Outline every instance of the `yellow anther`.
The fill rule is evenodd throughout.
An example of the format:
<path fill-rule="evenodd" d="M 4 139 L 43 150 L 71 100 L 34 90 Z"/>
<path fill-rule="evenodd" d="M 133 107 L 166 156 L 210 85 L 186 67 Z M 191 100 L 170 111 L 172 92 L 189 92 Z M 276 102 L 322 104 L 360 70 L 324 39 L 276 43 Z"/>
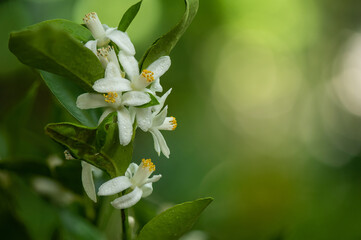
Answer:
<path fill-rule="evenodd" d="M 116 97 L 117 99 L 118 95 L 116 92 L 110 92 L 107 94 L 103 94 L 105 102 L 110 103 L 115 103 L 116 101 Z"/>
<path fill-rule="evenodd" d="M 91 12 L 91 13 L 86 14 L 84 18 L 82 19 L 85 21 L 89 21 L 92 17 L 92 19 L 96 19 L 97 18 L 97 14 L 95 12 Z"/>
<path fill-rule="evenodd" d="M 109 53 L 113 48 L 110 46 L 106 47 L 104 47 L 97 50 L 97 55 L 102 57 L 106 57 L 104 58 L 108 57 Z"/>
<path fill-rule="evenodd" d="M 172 130 L 175 130 L 177 126 L 177 122 L 175 117 L 171 116 L 171 118 L 170 122 L 172 125 Z"/>
<path fill-rule="evenodd" d="M 143 70 L 141 75 L 145 78 L 146 78 L 147 82 L 150 83 L 154 81 L 154 73 L 151 71 L 144 69 L 146 70 Z"/>
<path fill-rule="evenodd" d="M 144 159 L 143 157 L 142 161 L 143 165 L 143 168 L 149 168 L 147 169 L 151 172 L 155 171 L 155 166 L 152 162 L 151 159 Z"/>

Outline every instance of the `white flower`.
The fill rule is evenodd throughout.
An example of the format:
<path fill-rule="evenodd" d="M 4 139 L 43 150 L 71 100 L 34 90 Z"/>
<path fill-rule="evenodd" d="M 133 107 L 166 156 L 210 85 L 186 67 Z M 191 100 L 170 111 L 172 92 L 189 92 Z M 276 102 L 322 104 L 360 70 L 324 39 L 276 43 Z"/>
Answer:
<path fill-rule="evenodd" d="M 141 164 L 138 166 L 137 164 L 133 163 L 130 164 L 124 176 L 120 176 L 112 179 L 106 182 L 99 187 L 98 194 L 100 196 L 107 196 L 116 194 L 121 192 L 127 189 L 132 189 L 132 191 L 118 198 L 111 202 L 112 206 L 118 209 L 123 209 L 128 208 L 134 205 L 142 198 L 149 196 L 153 192 L 152 183 L 158 181 L 161 177 L 161 175 L 156 175 L 151 178 L 149 178 L 151 174 L 155 171 L 155 167 L 150 159 L 143 159 Z"/>
<path fill-rule="evenodd" d="M 133 121 L 129 111 L 125 106 L 140 106 L 150 101 L 150 97 L 147 95 L 139 94 L 136 92 L 132 91 L 122 94 L 123 91 L 129 90 L 129 81 L 121 77 L 121 74 L 118 67 L 110 61 L 107 66 L 105 73 L 105 78 L 99 80 L 94 84 L 93 88 L 97 91 L 105 94 L 93 93 L 85 93 L 79 96 L 76 103 L 77 107 L 81 109 L 89 109 L 103 107 L 107 107 L 99 120 L 100 123 L 109 113 L 116 111 L 118 119 L 119 135 L 120 144 L 124 145 L 128 145 L 131 140 L 133 129 L 132 127 Z M 109 84 L 100 86 L 96 83 L 99 81 L 103 81 Z"/>
<path fill-rule="evenodd" d="M 102 47 L 108 44 L 110 40 L 114 42 L 120 49 L 128 54 L 133 55 L 135 54 L 135 50 L 133 45 L 130 40 L 127 34 L 114 28 L 110 28 L 106 25 L 102 25 L 96 13 L 92 12 L 86 15 L 83 19 L 84 23 L 91 32 L 95 40 L 90 40 L 84 45 L 91 50 L 96 54 L 97 47 Z"/>

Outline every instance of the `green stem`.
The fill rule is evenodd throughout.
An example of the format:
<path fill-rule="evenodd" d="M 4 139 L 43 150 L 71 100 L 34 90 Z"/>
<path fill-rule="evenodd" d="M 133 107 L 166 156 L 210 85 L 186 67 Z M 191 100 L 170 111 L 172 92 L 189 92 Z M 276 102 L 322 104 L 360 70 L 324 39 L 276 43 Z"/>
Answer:
<path fill-rule="evenodd" d="M 131 238 L 129 228 L 128 216 L 127 209 L 121 209 L 122 228 L 122 240 L 131 240 Z"/>

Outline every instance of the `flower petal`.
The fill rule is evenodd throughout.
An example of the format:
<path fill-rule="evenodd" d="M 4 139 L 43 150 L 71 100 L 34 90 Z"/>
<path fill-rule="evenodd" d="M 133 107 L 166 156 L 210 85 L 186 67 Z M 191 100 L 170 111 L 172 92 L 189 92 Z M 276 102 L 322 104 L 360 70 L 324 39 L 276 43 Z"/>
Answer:
<path fill-rule="evenodd" d="M 149 132 L 151 133 L 153 138 L 155 151 L 158 153 L 158 157 L 160 154 L 160 150 L 161 152 L 159 142 L 157 137 L 156 136 L 153 132 L 153 131 L 150 130 Z"/>
<path fill-rule="evenodd" d="M 133 133 L 133 129 L 131 119 L 129 112 L 126 108 L 123 107 L 123 108 L 117 111 L 118 122 L 119 134 L 119 138 L 120 144 L 124 146 L 128 145 L 131 140 Z"/>
<path fill-rule="evenodd" d="M 140 188 L 142 191 L 142 198 L 148 197 L 153 191 L 152 183 L 149 183 L 145 184 Z"/>
<path fill-rule="evenodd" d="M 101 196 L 107 196 L 119 193 L 132 186 L 132 184 L 128 178 L 124 176 L 120 176 L 115 178 L 114 178 L 104 183 L 99 187 L 98 191 L 98 195 Z"/>
<path fill-rule="evenodd" d="M 81 109 L 91 109 L 96 108 L 109 106 L 109 104 L 104 100 L 104 96 L 100 94 L 94 93 L 85 93 L 78 96 L 76 103 L 77 107 Z"/>
<path fill-rule="evenodd" d="M 130 85 L 130 81 L 120 77 L 116 77 L 118 78 L 105 78 L 97 80 L 94 84 L 93 87 L 94 90 L 100 93 L 117 92 L 129 91 L 132 89 Z"/>
<path fill-rule="evenodd" d="M 87 42 L 84 46 L 91 50 L 96 56 L 97 54 L 97 40 L 91 40 Z"/>
<path fill-rule="evenodd" d="M 163 136 L 158 129 L 151 128 L 151 130 L 155 136 L 158 140 L 160 147 L 162 153 L 163 153 L 165 157 L 169 158 L 170 151 Z"/>
<path fill-rule="evenodd" d="M 109 108 L 105 110 L 100 117 L 98 121 L 98 125 L 100 125 L 101 122 L 112 112 L 114 112 L 114 109 Z"/>
<path fill-rule="evenodd" d="M 163 90 L 162 86 L 160 84 L 160 78 L 156 78 L 158 79 L 154 79 L 156 80 L 151 84 L 150 89 L 153 93 L 160 92 L 164 91 Z"/>
<path fill-rule="evenodd" d="M 171 87 L 167 92 L 162 95 L 163 96 L 158 99 L 159 104 L 154 106 L 153 107 L 154 110 L 153 115 L 157 115 L 163 107 L 166 100 L 170 93 L 171 93 L 172 89 Z"/>
<path fill-rule="evenodd" d="M 166 106 L 159 114 L 155 116 L 152 123 L 152 127 L 157 127 L 161 125 L 162 125 L 166 118 L 167 114 L 167 110 L 168 106 Z"/>
<path fill-rule="evenodd" d="M 134 56 L 132 55 L 130 55 L 123 51 L 120 51 L 118 55 L 119 60 L 121 64 L 129 78 L 131 80 L 135 79 L 139 77 L 139 70 L 138 63 Z"/>
<path fill-rule="evenodd" d="M 118 198 L 111 202 L 112 206 L 118 209 L 123 209 L 131 207 L 137 203 L 141 198 L 143 193 L 141 189 L 137 187 L 133 190 L 133 191 L 123 196 Z"/>
<path fill-rule="evenodd" d="M 146 182 L 144 183 L 151 183 L 159 181 L 162 176 L 163 175 L 158 174 L 160 175 L 155 175 L 151 178 L 148 178 Z"/>
<path fill-rule="evenodd" d="M 121 77 L 121 73 L 119 67 L 115 64 L 117 63 L 109 62 L 107 65 L 107 66 L 105 70 L 105 78 L 114 78 Z"/>
<path fill-rule="evenodd" d="M 122 103 L 125 105 L 130 106 L 139 106 L 147 103 L 151 100 L 149 95 L 146 93 L 139 91 L 130 91 L 125 93 L 124 92 L 122 99 L 123 99 Z"/>
<path fill-rule="evenodd" d="M 131 41 L 127 33 L 125 33 L 116 29 L 117 28 L 108 28 L 105 33 L 107 37 L 113 41 L 120 49 L 124 51 L 128 54 L 131 55 L 135 55 L 135 50 L 134 46 Z"/>
<path fill-rule="evenodd" d="M 136 116 L 137 124 L 144 132 L 148 131 L 152 124 L 152 117 L 151 108 L 137 108 L 136 111 Z"/>
<path fill-rule="evenodd" d="M 146 69 L 153 72 L 154 74 L 154 79 L 157 79 L 163 75 L 169 68 L 171 64 L 171 61 L 169 56 L 163 56 L 159 58 L 150 65 Z"/>
<path fill-rule="evenodd" d="M 134 163 L 131 163 L 127 169 L 125 175 L 126 177 L 131 178 L 132 178 L 136 171 L 137 171 L 138 167 L 138 165 Z"/>
<path fill-rule="evenodd" d="M 85 191 L 88 196 L 92 201 L 97 202 L 97 201 L 94 182 L 92 172 L 92 165 L 84 161 L 81 162 L 82 168 L 82 176 L 81 174 L 82 180 L 82 184 Z"/>

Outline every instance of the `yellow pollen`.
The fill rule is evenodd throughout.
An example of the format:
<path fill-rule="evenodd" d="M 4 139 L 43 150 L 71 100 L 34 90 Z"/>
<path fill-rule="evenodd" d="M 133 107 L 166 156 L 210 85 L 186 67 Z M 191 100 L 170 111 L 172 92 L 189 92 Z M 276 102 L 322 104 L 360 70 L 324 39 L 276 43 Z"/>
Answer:
<path fill-rule="evenodd" d="M 104 57 L 104 58 L 108 57 L 109 53 L 113 48 L 110 46 L 106 47 L 104 47 L 97 50 L 97 55 L 100 56 Z"/>
<path fill-rule="evenodd" d="M 146 70 L 143 70 L 141 75 L 145 78 L 146 78 L 147 82 L 150 83 L 154 81 L 154 73 L 151 71 L 144 69 Z"/>
<path fill-rule="evenodd" d="M 116 101 L 116 97 L 117 99 L 118 95 L 116 92 L 108 92 L 108 94 L 103 94 L 105 102 L 110 103 L 115 103 Z"/>
<path fill-rule="evenodd" d="M 172 130 L 175 130 L 177 126 L 177 122 L 175 117 L 171 116 L 171 118 L 170 122 L 172 125 Z"/>
<path fill-rule="evenodd" d="M 91 13 L 86 14 L 84 18 L 82 19 L 87 22 L 91 20 L 92 19 L 96 19 L 97 14 L 95 12 L 91 12 Z"/>
<path fill-rule="evenodd" d="M 144 159 L 143 157 L 142 161 L 143 165 L 143 168 L 149 168 L 147 169 L 151 172 L 155 171 L 155 166 L 152 162 L 151 159 Z"/>

